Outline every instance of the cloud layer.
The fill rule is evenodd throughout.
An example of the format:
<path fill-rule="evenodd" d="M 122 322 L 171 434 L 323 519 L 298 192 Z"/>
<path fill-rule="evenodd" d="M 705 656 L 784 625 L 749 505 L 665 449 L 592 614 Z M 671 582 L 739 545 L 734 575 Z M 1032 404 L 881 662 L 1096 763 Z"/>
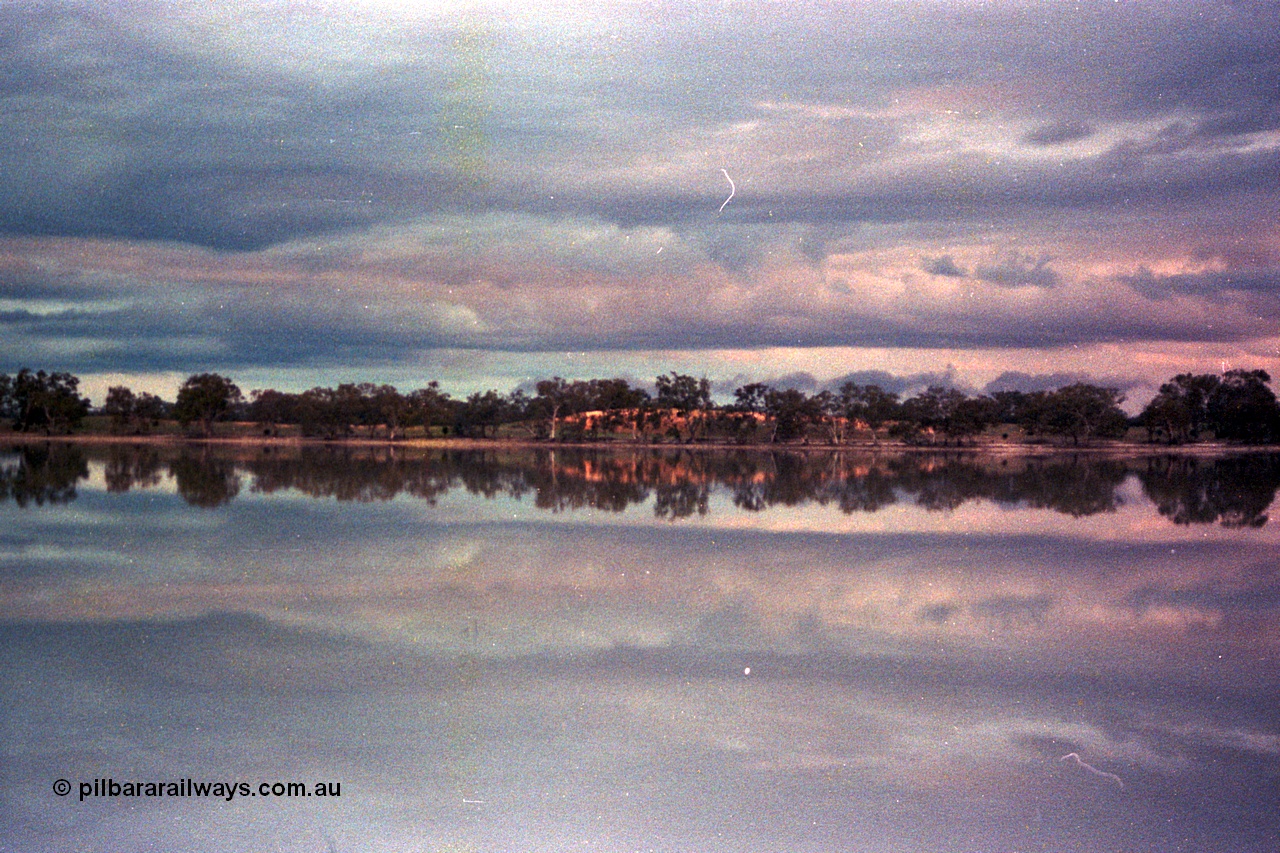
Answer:
<path fill-rule="evenodd" d="M 790 350 L 796 368 L 815 347 L 861 351 L 818 377 L 885 367 L 877 352 L 916 351 L 915 373 L 954 360 L 977 386 L 1005 371 L 1051 373 L 1029 361 L 1077 348 L 1143 347 L 1152 357 L 1122 367 L 1135 383 L 1236 358 L 1276 368 L 1280 245 L 1274 219 L 1280 171 L 1280 47 L 1270 4 L 1085 4 L 1082 10 L 1019 4 L 765 5 L 618 4 L 587 14 L 571 5 L 531 13 L 496 5 L 415 10 L 371 3 L 352 17 L 324 7 L 262 3 L 201 9 L 65 4 L 0 10 L 0 327 L 0 370 L 31 364 L 95 373 L 172 374 L 210 368 L 280 376 L 283 385 L 347 368 L 377 379 L 456 351 L 495 355 L 497 371 L 458 370 L 456 383 L 527 378 L 531 362 L 565 374 L 575 367 L 547 353 L 597 352 L 596 364 L 659 370 L 664 353 L 705 362 L 715 378 L 768 375 L 769 358 L 735 360 L 723 351 Z M 1099 377 L 1121 369 L 1074 363 L 1063 369 Z"/>

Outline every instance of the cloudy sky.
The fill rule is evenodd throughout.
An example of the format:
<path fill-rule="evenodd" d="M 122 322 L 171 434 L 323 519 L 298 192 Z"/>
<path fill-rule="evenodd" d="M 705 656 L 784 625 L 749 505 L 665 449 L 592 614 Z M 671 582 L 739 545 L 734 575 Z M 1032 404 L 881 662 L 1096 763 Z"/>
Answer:
<path fill-rule="evenodd" d="M 651 377 L 672 369 L 707 375 L 725 388 L 750 380 L 822 383 L 878 370 L 909 382 L 942 376 L 967 389 L 1087 378 L 1123 386 L 1138 400 L 1175 372 L 1257 366 L 1280 374 L 1280 7 L 1273 3 L 616 3 L 612 4 L 302 3 L 129 4 L 4 3 L 0 22 L 0 372 L 27 366 L 76 371 L 96 398 L 115 381 L 170 394 L 188 373 L 216 369 L 248 389 L 383 380 L 409 390 L 435 378 L 455 394 L 557 375 Z"/>

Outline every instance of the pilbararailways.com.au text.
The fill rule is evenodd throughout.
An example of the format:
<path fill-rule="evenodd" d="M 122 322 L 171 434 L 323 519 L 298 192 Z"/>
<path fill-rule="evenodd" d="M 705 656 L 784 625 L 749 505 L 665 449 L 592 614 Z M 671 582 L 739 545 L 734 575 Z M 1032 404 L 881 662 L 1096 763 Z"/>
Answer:
<path fill-rule="evenodd" d="M 300 782 L 262 782 L 257 784 L 241 781 L 199 781 L 189 778 L 165 781 L 117 781 L 112 778 L 97 778 L 90 781 L 78 781 L 79 802 L 91 798 L 118 798 L 151 797 L 188 798 L 202 797 L 223 799 L 229 802 L 237 798 L 267 797 L 272 798 L 303 797 L 341 797 L 341 782 L 321 781 L 311 784 Z M 53 792 L 59 796 L 67 796 L 73 790 L 72 783 L 64 778 L 53 782 Z"/>

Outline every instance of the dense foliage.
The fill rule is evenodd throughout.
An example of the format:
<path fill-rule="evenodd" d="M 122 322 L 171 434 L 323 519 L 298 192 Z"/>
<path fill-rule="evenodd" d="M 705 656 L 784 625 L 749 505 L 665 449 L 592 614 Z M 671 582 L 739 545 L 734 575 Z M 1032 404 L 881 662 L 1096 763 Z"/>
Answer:
<path fill-rule="evenodd" d="M 486 391 L 455 400 L 434 382 L 406 394 L 386 384 L 358 383 L 291 393 L 268 389 L 252 391 L 247 400 L 231 379 L 211 372 L 187 378 L 173 403 L 120 386 L 110 388 L 102 410 L 114 432 L 142 435 L 169 418 L 209 436 L 217 421 L 254 422 L 263 435 L 275 435 L 287 424 L 295 434 L 329 438 L 401 439 L 409 434 L 493 438 L 500 434 L 557 441 L 612 440 L 757 444 L 879 442 L 888 436 L 912 444 L 963 445 L 992 428 L 1016 429 L 1024 438 L 1080 444 L 1123 437 L 1131 425 L 1145 427 L 1149 441 L 1175 443 L 1211 438 L 1236 442 L 1265 443 L 1280 441 L 1280 408 L 1265 370 L 1231 370 L 1219 375 L 1180 374 L 1164 385 L 1136 419 L 1129 419 L 1120 407 L 1125 397 L 1116 389 L 1078 383 L 1047 391 L 1004 391 L 971 397 L 954 388 L 934 386 L 906 399 L 877 385 L 846 384 L 814 394 L 752 382 L 735 389 L 731 403 L 716 404 L 708 380 L 674 372 L 656 378 L 653 393 L 622 378 L 571 380 L 555 377 L 534 383 L 534 393 Z M 22 370 L 14 377 L 0 375 L 0 414 L 21 431 L 67 432 L 90 410 L 73 375 Z"/>
<path fill-rule="evenodd" d="M 1211 374 L 1180 374 L 1164 385 L 1139 416 L 1152 441 L 1163 440 L 1171 444 L 1196 440 L 1210 434 L 1219 439 L 1264 443 L 1280 441 L 1280 411 L 1275 394 L 1267 387 L 1271 377 L 1263 370 L 1229 370 L 1220 376 Z"/>
<path fill-rule="evenodd" d="M 25 432 L 41 430 L 46 434 L 70 432 L 90 410 L 89 400 L 80 396 L 78 392 L 79 379 L 69 373 L 61 372 L 47 373 L 42 370 L 34 372 L 23 368 L 13 377 L 0 373 L 0 416 L 10 419 L 15 429 Z"/>

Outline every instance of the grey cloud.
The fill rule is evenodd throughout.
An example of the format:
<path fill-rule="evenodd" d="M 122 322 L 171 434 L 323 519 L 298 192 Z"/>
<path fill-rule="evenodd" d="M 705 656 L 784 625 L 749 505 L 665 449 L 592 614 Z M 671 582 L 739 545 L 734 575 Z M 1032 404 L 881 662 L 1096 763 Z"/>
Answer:
<path fill-rule="evenodd" d="M 774 377 L 756 378 L 740 375 L 713 384 L 714 392 L 729 401 L 733 391 L 749 382 L 760 381 L 774 388 L 799 390 L 809 393 L 824 391 L 838 392 L 841 385 L 851 382 L 860 385 L 876 385 L 889 392 L 907 396 L 922 391 L 931 386 L 956 387 L 970 391 L 974 390 L 959 381 L 953 370 L 902 375 L 878 370 L 849 372 L 827 382 L 820 382 L 808 372 L 797 372 Z"/>
<path fill-rule="evenodd" d="M 1080 382 L 1091 382 L 1090 376 L 1082 373 L 1066 373 L 1032 374 L 1016 371 L 1004 371 L 984 387 L 983 392 L 989 394 L 1007 391 L 1021 391 L 1025 392 L 1050 391 Z"/>
<path fill-rule="evenodd" d="M 944 624 L 954 615 L 961 610 L 960 605 L 948 603 L 929 606 L 918 611 L 917 616 L 921 621 L 939 625 Z"/>
<path fill-rule="evenodd" d="M 1244 133 L 1280 127 L 1280 95 L 1273 84 L 1280 74 L 1280 38 L 1274 26 L 1275 4 L 1262 2 L 1234 4 L 1216 8 L 1199 33 L 1180 28 L 1188 38 L 1181 46 L 1170 45 L 1163 61 L 1156 64 L 1149 73 L 1139 75 L 1127 93 L 1133 99 L 1127 104 L 1138 110 L 1191 108 L 1207 114 L 1204 131 L 1215 136 Z"/>
<path fill-rule="evenodd" d="M 974 272 L 978 278 L 1004 287 L 1018 287 L 1027 286 L 1050 288 L 1057 286 L 1061 281 L 1061 276 L 1049 266 L 1054 259 L 1050 257 L 1035 258 L 1029 255 L 1011 253 L 998 264 L 991 266 L 981 266 Z"/>
<path fill-rule="evenodd" d="M 659 289 L 645 295 L 614 287 L 608 278 L 598 297 L 588 288 L 547 288 L 536 301 L 506 297 L 523 280 L 517 268 L 505 270 L 512 284 L 484 283 L 488 269 L 482 265 L 457 283 L 435 285 L 408 300 L 355 284 L 340 294 L 332 283 L 307 284 L 304 270 L 266 272 L 290 282 L 302 271 L 302 282 L 284 284 L 274 296 L 269 285 L 174 283 L 165 288 L 86 284 L 82 294 L 63 289 L 71 279 L 56 279 L 44 289 L 67 306 L 57 311 L 37 311 L 18 289 L 3 321 L 12 337 L 2 351 L 5 362 L 61 358 L 69 345 L 78 353 L 73 370 L 152 369 L 185 371 L 212 360 L 230 367 L 261 365 L 386 364 L 424 350 L 457 347 L 507 351 L 735 349 L 774 346 L 1039 346 L 1072 342 L 1145 339 L 1236 340 L 1261 328 L 1246 315 L 1219 314 L 1211 324 L 1195 312 L 1112 311 L 1101 316 L 1086 306 L 1064 316 L 1088 319 L 1088 323 L 1035 323 L 1018 314 L 933 313 L 919 317 L 893 310 L 865 312 L 846 300 L 819 316 L 809 316 L 804 301 L 747 279 L 734 279 L 738 297 L 727 303 L 712 289 L 663 298 Z M 946 373 L 901 377 L 871 372 L 845 376 L 837 380 L 880 385 L 899 393 L 933 384 L 954 385 L 954 376 Z M 416 275 L 432 277 L 436 261 L 423 259 Z M 590 296 L 596 301 L 590 313 L 580 309 L 580 301 Z"/>
<path fill-rule="evenodd" d="M 936 258 L 926 258 L 922 265 L 924 271 L 934 275 L 949 277 L 964 277 L 968 275 L 967 271 L 957 265 L 951 255 L 944 255 Z"/>
<path fill-rule="evenodd" d="M 191 303 L 148 302 L 154 280 L 112 290 L 133 308 L 43 316 L 21 304 L 4 317 L 46 353 L 62 343 L 96 347 L 85 365 L 123 358 L 159 367 L 176 351 L 220 353 L 234 364 L 387 359 L 432 346 L 544 351 L 787 346 L 1043 346 L 1132 339 L 1235 340 L 1258 333 L 1258 327 L 1230 317 L 1210 328 L 1197 317 L 1064 314 L 1044 323 L 1017 311 L 918 316 L 760 293 L 759 272 L 783 259 L 808 276 L 839 249 L 875 253 L 892 224 L 896 249 L 940 230 L 1053 233 L 1053 224 L 1070 220 L 1081 233 L 1106 233 L 1120 213 L 1170 226 L 1159 249 L 1198 239 L 1189 223 L 1239 210 L 1265 220 L 1280 189 L 1280 150 L 1239 134 L 1274 126 L 1276 45 L 1261 7 L 1182 6 L 1156 11 L 1098 4 L 1076 11 L 925 3 L 891 8 L 743 3 L 715 10 L 676 4 L 637 9 L 580 21 L 562 13 L 373 25 L 233 14 L 213 36 L 197 17 L 148 18 L 134 7 L 0 8 L 0 233 L 179 242 L 239 253 L 280 246 L 298 274 L 426 281 L 464 289 L 483 279 L 519 299 L 456 301 L 487 322 L 485 334 L 392 309 L 379 316 L 325 303 L 319 288 L 291 303 L 216 309 L 217 297 L 179 282 Z M 1171 291 L 1212 300 L 1239 290 L 1267 307 L 1275 293 L 1273 271 L 1121 281 L 1153 299 Z M 975 270 L 926 254 L 921 267 L 938 276 L 972 275 L 1000 286 L 1056 287 L 1063 279 L 1047 258 L 1013 255 Z M 369 261 L 371 234 L 434 216 L 458 219 L 427 252 Z M 582 245 L 547 236 L 566 221 L 678 238 L 623 252 L 617 239 Z M 0 281 L 0 291 L 21 302 L 59 293 L 86 302 L 90 285 L 24 275 Z M 966 134 L 993 116 L 1012 124 L 1020 157 L 1004 158 Z M 1061 160 L 1041 147 L 1103 138 L 1109 150 Z M 693 277 L 729 279 L 735 302 L 706 299 Z M 640 291 L 660 286 L 696 293 L 681 307 Z M 722 165 L 740 179 L 738 195 L 723 212 Z M 571 288 L 585 272 L 612 276 L 604 291 Z"/>
<path fill-rule="evenodd" d="M 798 390 L 808 392 L 812 392 L 816 390 L 819 384 L 813 376 L 806 372 L 796 372 L 781 376 L 769 384 L 777 388 L 787 390 Z"/>
<path fill-rule="evenodd" d="M 1086 38 L 1119 69 L 1107 83 L 1129 86 L 1126 33 L 1141 34 L 1156 51 L 1176 34 L 1196 39 L 1189 12 L 1170 23 L 1132 12 L 1115 22 L 1101 8 L 1070 16 L 1043 11 L 1026 19 L 997 8 L 980 14 L 925 4 L 910 30 L 896 14 L 810 7 L 785 15 L 748 4 L 711 13 L 672 7 L 660 28 L 639 13 L 581 24 L 573 37 L 548 27 L 481 22 L 476 77 L 469 85 L 468 57 L 451 44 L 459 25 L 420 26 L 402 33 L 353 30 L 356 50 L 397 49 L 407 58 L 370 76 L 351 59 L 310 89 L 279 69 L 233 54 L 211 59 L 174 34 L 142 38 L 124 23 L 127 13 L 107 10 L 76 26 L 65 16 L 8 14 L 26 34 L 4 54 L 11 86 L 38 103 L 56 77 L 58 103 L 86 117 L 70 135 L 29 111 L 9 114 L 9 140 L 33 139 L 48 149 L 86 152 L 103 164 L 87 186 L 50 172 L 63 198 L 16 193 L 2 224 L 11 233 L 101 234 L 179 240 L 239 249 L 438 207 L 464 180 L 462 161 L 539 164 L 546 175 L 570 175 L 579 145 L 603 151 L 637 136 L 655 143 L 674 129 L 710 127 L 752 118 L 756 103 L 782 91 L 797 99 L 823 102 L 859 90 L 870 108 L 882 105 L 900 87 L 987 82 L 972 70 L 1004 63 L 1008 77 L 1030 79 L 1075 68 L 1043 46 L 1046 31 L 1069 43 Z M 1093 204 L 1117 190 L 1111 169 L 1065 176 L 997 173 L 973 199 L 954 200 L 927 175 L 893 189 L 828 196 L 799 191 L 734 206 L 729 215 L 748 222 L 780 217 L 805 221 L 948 217 L 1007 204 Z M 556 200 L 528 198 L 520 175 L 482 175 L 491 188 L 456 204 L 596 213 L 624 223 L 681 221 L 721 198 L 644 187 L 616 187 L 606 196 L 575 194 L 572 182 Z M 1265 70 L 1266 43 L 1239 21 L 1225 21 L 1201 51 L 1174 50 L 1184 60 L 1223 62 L 1242 51 Z M 1044 142 L 1080 133 L 1089 120 L 1052 118 L 1027 138 Z M 340 195 L 375 198 L 365 209 L 325 208 L 323 184 L 336 178 Z M 474 144 L 448 135 L 444 119 L 471 110 L 479 124 Z M 35 48 L 56 36 L 85 61 L 73 69 Z M 1210 190 L 1245 162 L 1236 157 L 1201 175 L 1198 190 Z M 1158 197 L 1167 175 L 1149 175 L 1124 191 Z M 96 112 L 86 112 L 89 96 L 107 84 L 117 99 Z M 133 91 L 153 95 L 140 115 L 116 104 Z M 32 165 L 32 150 L 11 140 L 5 160 Z M 309 168 L 319 179 L 298 199 L 296 175 Z M 387 199 L 404 183 L 421 186 L 414 199 Z M 254 187 L 261 204 L 248 211 L 235 197 Z M 932 32 L 954 28 L 957 42 L 942 48 Z M 87 191 L 91 198 L 64 207 L 67 194 Z M 1224 111 L 1230 105 L 1189 96 L 1196 103 Z M 222 175 L 204 184 L 183 175 Z M 1073 76 L 1102 73 L 1102 62 Z"/>
<path fill-rule="evenodd" d="M 971 390 L 958 381 L 954 368 L 950 364 L 944 372 L 925 372 L 901 376 L 878 370 L 856 371 L 842 375 L 825 384 L 825 389 L 835 391 L 848 382 L 861 385 L 876 385 L 886 391 L 904 396 L 908 396 L 934 386 Z"/>
<path fill-rule="evenodd" d="M 1280 296 L 1280 268 L 1250 269 L 1196 273 L 1180 273 L 1165 275 L 1156 275 L 1149 269 L 1143 268 L 1133 275 L 1117 277 L 1119 282 L 1150 298 L 1164 299 L 1177 295 L 1187 295 L 1209 297 L 1222 296 L 1231 291 L 1246 292 L 1271 296 Z"/>
<path fill-rule="evenodd" d="M 11 363 L 57 359 L 60 348 L 67 343 L 83 343 L 83 351 L 77 358 L 77 370 L 193 370 L 202 365 L 216 364 L 225 369 L 258 365 L 383 364 L 389 352 L 401 354 L 434 347 L 458 338 L 433 321 L 430 309 L 417 313 L 414 323 L 365 319 L 350 300 L 335 301 L 322 310 L 301 305 L 222 299 L 215 294 L 187 294 L 133 302 L 128 307 L 99 310 L 76 309 L 40 314 L 24 311 L 7 312 L 2 321 L 10 334 L 22 333 L 25 356 L 0 348 L 0 359 Z"/>

